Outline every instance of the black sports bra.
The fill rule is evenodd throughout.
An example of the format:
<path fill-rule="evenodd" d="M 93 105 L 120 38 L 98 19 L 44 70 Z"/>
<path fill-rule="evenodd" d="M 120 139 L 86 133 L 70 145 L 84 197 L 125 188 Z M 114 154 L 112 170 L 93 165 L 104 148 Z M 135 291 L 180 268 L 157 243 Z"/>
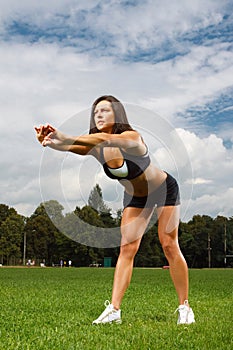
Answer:
<path fill-rule="evenodd" d="M 145 155 L 141 156 L 139 156 L 131 155 L 125 152 L 121 149 L 120 150 L 122 154 L 124 160 L 122 166 L 118 168 L 112 168 L 108 167 L 105 161 L 103 152 L 103 148 L 100 148 L 100 161 L 106 174 L 109 178 L 114 179 L 120 180 L 125 179 L 130 180 L 135 178 L 142 174 L 144 171 L 149 165 L 151 161 L 149 156 L 148 149 Z"/>

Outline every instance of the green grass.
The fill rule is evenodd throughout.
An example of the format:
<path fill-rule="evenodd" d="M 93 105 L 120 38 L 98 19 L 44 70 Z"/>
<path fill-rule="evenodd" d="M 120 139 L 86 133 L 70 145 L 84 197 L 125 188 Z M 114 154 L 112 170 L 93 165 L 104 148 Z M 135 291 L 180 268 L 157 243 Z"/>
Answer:
<path fill-rule="evenodd" d="M 169 271 L 158 269 L 135 269 L 131 285 L 125 296 L 122 306 L 122 324 L 92 326 L 92 321 L 104 310 L 103 301 L 110 298 L 114 269 L 78 268 L 29 268 L 25 269 L 15 268 L 0 268 L 1 291 L 0 314 L 0 350 L 103 350 L 137 350 L 196 349 L 205 350 L 209 349 L 218 350 L 233 349 L 233 270 L 190 270 L 190 300 L 196 316 L 196 323 L 188 326 L 176 326 L 177 316 L 174 312 L 177 306 L 177 301 L 175 292 L 169 276 Z"/>

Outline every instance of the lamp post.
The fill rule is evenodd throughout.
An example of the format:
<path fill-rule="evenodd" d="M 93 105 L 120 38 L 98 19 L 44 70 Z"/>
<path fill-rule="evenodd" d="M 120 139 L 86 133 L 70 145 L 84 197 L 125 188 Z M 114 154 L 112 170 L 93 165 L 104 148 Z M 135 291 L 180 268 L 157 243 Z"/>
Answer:
<path fill-rule="evenodd" d="M 208 253 L 208 267 L 211 268 L 211 249 L 212 249 L 210 245 L 211 241 L 210 234 L 208 231 L 208 249 L 207 247 Z"/>
<path fill-rule="evenodd" d="M 23 264 L 25 267 L 25 261 L 26 263 L 25 259 L 26 261 L 26 231 L 24 231 L 24 235 L 23 248 Z"/>
<path fill-rule="evenodd" d="M 226 226 L 226 221 L 224 224 L 224 265 L 226 269 L 227 263 L 227 241 Z"/>

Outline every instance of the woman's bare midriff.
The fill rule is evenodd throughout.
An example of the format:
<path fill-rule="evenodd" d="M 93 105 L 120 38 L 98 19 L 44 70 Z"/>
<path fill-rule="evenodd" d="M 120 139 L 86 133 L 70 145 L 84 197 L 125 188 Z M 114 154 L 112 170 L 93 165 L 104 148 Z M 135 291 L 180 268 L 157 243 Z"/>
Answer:
<path fill-rule="evenodd" d="M 163 171 L 159 169 L 152 164 L 150 164 L 146 170 L 140 175 L 134 179 L 130 180 L 123 179 L 119 181 L 125 188 L 125 191 L 129 194 L 135 196 L 141 197 L 146 196 L 150 193 L 154 191 L 166 180 L 167 176 L 167 174 Z"/>

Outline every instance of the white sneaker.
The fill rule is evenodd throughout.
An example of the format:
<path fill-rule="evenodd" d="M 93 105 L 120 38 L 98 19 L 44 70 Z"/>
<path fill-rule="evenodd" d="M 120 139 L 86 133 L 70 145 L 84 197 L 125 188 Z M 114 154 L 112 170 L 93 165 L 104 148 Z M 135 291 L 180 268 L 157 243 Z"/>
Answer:
<path fill-rule="evenodd" d="M 103 312 L 97 319 L 92 322 L 92 324 L 96 324 L 113 323 L 121 323 L 121 310 L 115 310 L 113 306 L 107 299 L 104 304 L 106 308 Z"/>
<path fill-rule="evenodd" d="M 186 305 L 187 303 L 183 304 L 185 305 L 180 305 L 176 311 L 178 311 L 179 315 L 178 314 L 178 319 L 177 324 L 188 324 L 195 323 L 194 313 L 193 312 L 192 308 L 191 308 L 187 305 Z"/>

